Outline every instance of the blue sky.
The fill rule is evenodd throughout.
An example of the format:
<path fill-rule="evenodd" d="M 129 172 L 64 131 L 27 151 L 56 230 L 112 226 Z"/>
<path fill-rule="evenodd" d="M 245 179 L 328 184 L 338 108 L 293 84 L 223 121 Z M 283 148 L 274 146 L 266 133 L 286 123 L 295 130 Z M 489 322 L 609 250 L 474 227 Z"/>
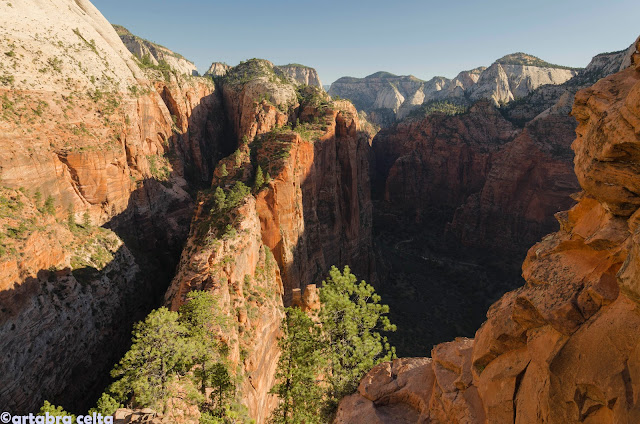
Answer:
<path fill-rule="evenodd" d="M 300 63 L 317 68 L 324 85 L 342 76 L 362 77 L 380 70 L 427 79 L 437 75 L 453 77 L 460 71 L 491 63 L 505 54 L 521 51 L 535 55 L 550 62 L 570 66 L 585 66 L 596 53 L 625 49 L 640 33 L 640 0 L 600 0 L 474 1 L 428 0 L 364 1 L 252 0 L 220 1 L 210 0 L 91 0 L 110 22 L 125 26 L 135 34 L 163 45 L 193 60 L 202 73 L 214 60 L 234 65 L 243 60 L 255 57 L 268 59 L 277 64 Z"/>

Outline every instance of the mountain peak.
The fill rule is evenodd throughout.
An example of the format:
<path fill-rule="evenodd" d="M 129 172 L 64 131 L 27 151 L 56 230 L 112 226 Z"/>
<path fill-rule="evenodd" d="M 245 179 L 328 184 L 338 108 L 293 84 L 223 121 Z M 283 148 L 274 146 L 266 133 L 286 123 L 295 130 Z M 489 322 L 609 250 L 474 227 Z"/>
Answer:
<path fill-rule="evenodd" d="M 516 65 L 531 66 L 551 68 L 566 69 L 580 69 L 560 65 L 552 64 L 541 59 L 535 56 L 522 52 L 517 52 L 510 54 L 506 55 L 499 59 L 494 62 L 496 63 L 506 65 Z"/>

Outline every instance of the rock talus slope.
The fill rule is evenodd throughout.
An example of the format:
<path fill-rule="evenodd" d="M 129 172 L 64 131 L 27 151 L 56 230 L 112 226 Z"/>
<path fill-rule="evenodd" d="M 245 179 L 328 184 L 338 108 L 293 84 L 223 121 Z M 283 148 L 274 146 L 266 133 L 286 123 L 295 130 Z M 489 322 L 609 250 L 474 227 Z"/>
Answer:
<path fill-rule="evenodd" d="M 572 210 L 556 214 L 561 230 L 549 235 L 531 248 L 523 265 L 524 286 L 505 295 L 489 309 L 486 320 L 473 339 L 460 339 L 434 347 L 431 359 L 409 358 L 379 365 L 363 379 L 357 393 L 343 400 L 336 421 L 340 423 L 391 423 L 390 410 L 408 422 L 467 423 L 541 422 L 550 423 L 632 423 L 640 419 L 637 389 L 640 365 L 640 317 L 638 277 L 637 197 L 633 185 L 639 175 L 634 154 L 640 142 L 640 56 L 636 49 L 631 67 L 604 79 L 577 94 L 573 114 L 578 121 L 577 136 L 572 146 L 576 154 L 575 170 L 583 190 Z"/>
<path fill-rule="evenodd" d="M 194 201 L 186 190 L 189 182 L 197 185 L 210 180 L 218 150 L 220 98 L 210 80 L 140 69 L 110 24 L 87 0 L 57 2 L 27 1 L 14 4 L 0 4 L 0 172 L 3 189 L 2 233 L 0 262 L 1 304 L 0 328 L 2 352 L 16 352 L 0 366 L 5 383 L 0 390 L 0 403 L 15 412 L 37 410 L 46 394 L 49 400 L 73 408 L 87 408 L 104 383 L 95 376 L 104 375 L 125 348 L 131 323 L 145 315 L 164 291 L 186 238 Z"/>

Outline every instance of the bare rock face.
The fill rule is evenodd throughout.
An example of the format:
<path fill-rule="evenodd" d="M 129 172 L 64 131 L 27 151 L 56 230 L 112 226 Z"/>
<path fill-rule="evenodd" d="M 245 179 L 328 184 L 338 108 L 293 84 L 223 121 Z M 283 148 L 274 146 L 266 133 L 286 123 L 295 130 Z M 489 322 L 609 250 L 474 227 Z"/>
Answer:
<path fill-rule="evenodd" d="M 387 408 L 393 408 L 401 414 L 416 414 L 427 422 L 604 423 L 635 422 L 640 418 L 640 405 L 633 394 L 638 378 L 640 335 L 640 313 L 638 285 L 637 222 L 633 197 L 619 184 L 632 184 L 635 175 L 626 154 L 619 154 L 617 146 L 631 147 L 640 143 L 640 53 L 635 52 L 631 67 L 601 81 L 577 94 L 573 112 L 578 122 L 577 137 L 572 147 L 576 153 L 576 173 L 583 189 L 576 206 L 557 215 L 561 230 L 549 235 L 530 249 L 522 268 L 526 285 L 505 295 L 489 309 L 486 321 L 476 334 L 475 341 L 465 340 L 436 346 L 432 351 L 431 370 L 422 375 L 435 375 L 437 382 L 423 377 L 417 379 L 427 387 L 412 389 L 411 394 L 425 393 L 419 402 L 401 392 L 412 383 L 390 387 L 383 371 L 394 366 L 382 363 L 363 379 L 357 394 L 342 401 L 337 422 L 367 422 L 367 417 L 378 416 L 378 422 L 395 422 L 391 419 L 379 419 Z M 620 170 L 624 170 L 626 179 L 620 178 Z M 438 390 L 451 395 L 437 395 Z"/>
<path fill-rule="evenodd" d="M 203 199 L 194 219 L 190 236 L 183 252 L 178 271 L 164 298 L 172 310 L 177 310 L 191 290 L 205 290 L 213 292 L 218 300 L 218 313 L 228 318 L 229 327 L 219 332 L 220 341 L 229 347 L 229 360 L 241 382 L 242 403 L 248 407 L 250 415 L 262 424 L 277 404 L 277 398 L 267 393 L 275 383 L 274 379 L 279 351 L 277 343 L 280 332 L 280 324 L 284 315 L 282 282 L 279 269 L 268 247 L 263 244 L 261 238 L 261 227 L 254 198 L 250 196 L 245 203 L 232 212 L 239 218 L 232 232 L 219 236 L 207 227 L 211 205 L 210 199 Z"/>
<path fill-rule="evenodd" d="M 231 66 L 230 66 L 225 63 L 217 62 L 213 62 L 206 73 L 205 72 L 205 76 L 209 75 L 215 77 L 221 77 L 226 75 L 227 73 L 231 68 Z"/>
<path fill-rule="evenodd" d="M 565 82 L 578 74 L 578 70 L 560 67 L 545 62 L 535 57 L 521 53 L 515 53 L 501 58 L 484 71 L 482 73 L 470 93 L 470 100 L 491 99 L 497 105 L 507 103 L 515 99 L 524 97 L 542 85 L 557 85 Z"/>
<path fill-rule="evenodd" d="M 313 86 L 323 89 L 323 86 L 318 75 L 317 71 L 313 68 L 304 65 L 296 64 L 285 65 L 277 66 L 277 69 L 290 78 L 297 84 Z"/>
<path fill-rule="evenodd" d="M 66 1 L 55 3 L 28 1 L 0 6 L 0 49 L 6 53 L 0 59 L 0 176 L 3 186 L 17 194 L 7 194 L 11 199 L 2 230 L 12 235 L 3 241 L 0 258 L 1 304 L 0 334 L 3 352 L 22 352 L 3 364 L 2 373 L 11 383 L 0 389 L 0 403 L 15 412 L 34 412 L 42 403 L 43 397 L 70 408 L 87 409 L 93 395 L 103 389 L 99 376 L 104 376 L 125 347 L 131 323 L 144 316 L 161 295 L 178 260 L 193 210 L 193 200 L 186 190 L 188 182 L 196 185 L 209 182 L 217 156 L 221 100 L 210 80 L 140 69 L 108 21 L 87 1 Z M 42 226 L 56 228 L 53 232 L 44 230 Z"/>
<path fill-rule="evenodd" d="M 378 72 L 364 78 L 343 77 L 334 82 L 328 92 L 333 96 L 335 95 L 352 100 L 357 108 L 371 116 L 374 123 L 386 127 L 407 117 L 410 113 L 421 105 L 436 102 L 451 102 L 457 104 L 470 105 L 479 100 L 490 100 L 497 106 L 525 97 L 543 85 L 560 85 L 577 75 L 579 70 L 553 65 L 533 56 L 522 53 L 516 53 L 502 57 L 488 68 L 480 67 L 467 71 L 462 71 L 452 80 L 442 77 L 435 77 L 428 81 L 423 81 L 412 76 L 398 76 L 385 72 Z"/>
<path fill-rule="evenodd" d="M 552 217 L 555 212 L 571 206 L 572 201 L 569 196 L 579 188 L 572 171 L 570 146 L 575 126 L 572 118 L 555 115 L 529 124 L 522 130 L 508 121 L 489 102 L 481 102 L 472 107 L 468 113 L 452 116 L 434 114 L 421 119 L 411 119 L 378 133 L 373 142 L 380 188 L 384 195 L 384 201 L 398 210 L 403 210 L 418 222 L 433 221 L 433 209 L 437 206 L 439 215 L 448 225 L 442 224 L 439 231 L 443 235 L 445 229 L 458 240 L 477 247 L 522 251 L 545 233 L 558 227 Z"/>
<path fill-rule="evenodd" d="M 133 34 L 125 28 L 119 25 L 114 25 L 114 28 L 128 50 L 140 60 L 146 59 L 153 65 L 158 65 L 163 62 L 167 64 L 172 69 L 182 74 L 190 76 L 197 76 L 198 72 L 196 66 L 179 54 L 172 51 L 165 47 L 139 37 Z"/>
<path fill-rule="evenodd" d="M 368 164 L 370 137 L 360 132 L 356 109 L 347 101 L 331 101 L 327 94 L 313 86 L 297 87 L 284 76 L 279 76 L 268 61 L 252 60 L 233 68 L 221 81 L 229 121 L 239 142 L 237 151 L 220 161 L 214 173 L 213 186 L 228 188 L 240 182 L 253 186 L 258 165 L 268 178 L 263 188 L 254 188 L 241 205 L 229 214 L 234 227 L 226 229 L 217 220 L 211 193 L 201 196 L 177 273 L 165 297 L 167 305 L 177 310 L 191 290 L 210 290 L 220 299 L 219 309 L 233 324 L 230 330 L 220 333 L 221 341 L 229 346 L 230 359 L 241 382 L 240 395 L 252 419 L 264 424 L 278 400 L 268 393 L 272 386 L 279 353 L 277 343 L 284 306 L 300 301 L 307 308 L 317 308 L 317 285 L 331 266 L 353 264 L 354 272 L 368 280 L 373 274 L 371 227 L 371 207 Z"/>

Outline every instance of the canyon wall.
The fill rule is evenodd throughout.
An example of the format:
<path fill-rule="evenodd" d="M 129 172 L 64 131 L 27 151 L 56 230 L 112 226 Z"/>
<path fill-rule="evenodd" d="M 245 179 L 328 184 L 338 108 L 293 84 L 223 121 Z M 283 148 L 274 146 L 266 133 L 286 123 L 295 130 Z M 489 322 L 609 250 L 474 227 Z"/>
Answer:
<path fill-rule="evenodd" d="M 357 393 L 342 400 L 336 422 L 341 423 L 427 422 L 466 423 L 540 422 L 557 423 L 609 423 L 636 422 L 640 417 L 637 392 L 640 317 L 638 284 L 637 194 L 638 168 L 637 148 L 640 140 L 640 55 L 636 49 L 631 67 L 599 81 L 576 95 L 573 113 L 578 122 L 573 149 L 575 153 L 575 171 L 583 191 L 575 199 L 579 202 L 568 211 L 556 214 L 560 229 L 531 248 L 522 267 L 525 285 L 505 295 L 489 309 L 487 320 L 472 339 L 462 338 L 433 347 L 432 358 L 405 358 L 377 366 L 362 380 Z"/>
<path fill-rule="evenodd" d="M 553 214 L 574 205 L 573 194 L 580 189 L 573 170 L 571 144 L 577 122 L 569 114 L 576 91 L 628 65 L 631 51 L 627 50 L 595 56 L 586 69 L 563 84 L 541 86 L 523 98 L 497 108 L 490 101 L 482 100 L 467 108 L 425 109 L 379 132 L 371 143 L 375 158 L 373 185 L 374 211 L 374 235 L 378 254 L 377 267 L 381 284 L 378 288 L 391 307 L 391 316 L 399 325 L 399 331 L 390 336 L 403 356 L 419 355 L 433 345 L 458 336 L 471 337 L 484 319 L 486 309 L 505 292 L 521 285 L 520 266 L 528 248 L 545 234 L 559 229 Z M 431 320 L 435 315 L 447 325 L 433 327 L 412 326 L 414 320 Z"/>
<path fill-rule="evenodd" d="M 332 265 L 342 266 L 350 264 L 361 278 L 374 277 L 371 229 L 371 208 L 368 168 L 370 137 L 360 132 L 356 109 L 347 101 L 331 101 L 324 91 L 311 86 L 296 87 L 291 80 L 279 76 L 270 62 L 254 59 L 231 69 L 220 81 L 227 117 L 239 148 L 234 153 L 219 162 L 214 173 L 212 189 L 202 193 L 177 273 L 166 295 L 166 302 L 174 311 L 182 304 L 190 290 L 209 290 L 219 297 L 219 313 L 230 318 L 230 328 L 220 332 L 220 338 L 229 348 L 229 360 L 239 381 L 238 396 L 249 409 L 249 415 L 259 423 L 264 423 L 279 400 L 268 393 L 274 383 L 275 368 L 279 354 L 277 343 L 284 306 L 292 303 L 308 284 L 319 283 Z M 240 181 L 253 188 L 240 204 L 228 212 L 222 213 L 217 209 L 214 197 L 217 189 L 223 189 L 229 199 Z M 257 167 L 266 179 L 263 186 L 256 186 Z"/>
<path fill-rule="evenodd" d="M 222 128 L 221 101 L 211 80 L 181 76 L 174 71 L 141 70 L 110 25 L 88 1 L 67 1 L 55 5 L 49 2 L 28 1 L 0 6 L 0 106 L 0 177 L 2 184 L 0 279 L 1 283 L 0 348 L 10 356 L 1 366 L 0 403 L 15 413 L 35 411 L 46 399 L 73 409 L 87 409 L 102 390 L 108 371 L 128 345 L 130 325 L 158 304 L 177 263 L 193 211 L 192 187 L 208 183 L 219 151 L 217 137 Z"/>

